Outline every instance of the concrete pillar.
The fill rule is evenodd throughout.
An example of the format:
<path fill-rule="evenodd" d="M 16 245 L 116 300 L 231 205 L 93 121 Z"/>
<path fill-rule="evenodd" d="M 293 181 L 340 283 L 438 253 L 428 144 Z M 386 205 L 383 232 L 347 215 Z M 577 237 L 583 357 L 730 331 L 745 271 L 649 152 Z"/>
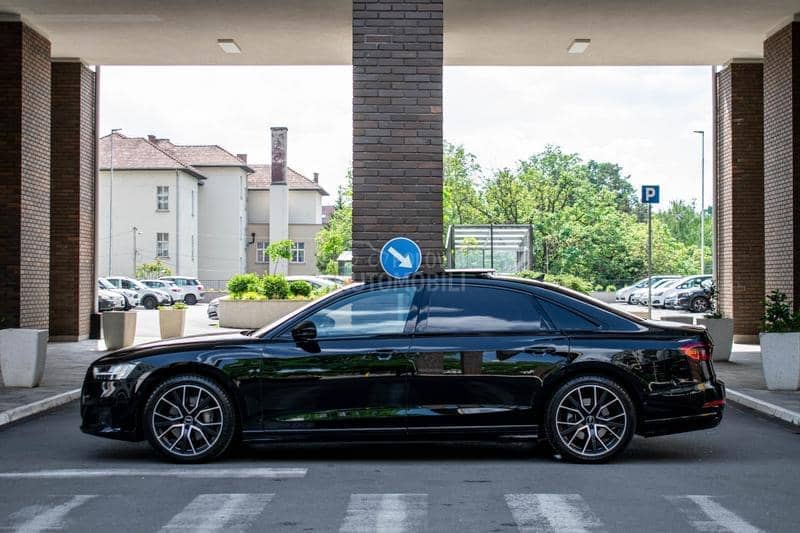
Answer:
<path fill-rule="evenodd" d="M 734 318 L 734 334 L 744 336 L 756 335 L 763 312 L 764 280 L 763 139 L 763 64 L 759 61 L 733 60 L 716 75 L 716 130 L 715 223 L 717 227 L 716 242 L 716 277 L 720 308 L 724 316 Z"/>
<path fill-rule="evenodd" d="M 0 327 L 15 327 L 49 329 L 50 255 L 50 99 L 51 95 L 50 44 L 46 38 L 21 21 L 0 17 Z"/>
<path fill-rule="evenodd" d="M 288 153 L 287 146 L 287 127 L 273 127 L 271 131 L 271 180 L 269 194 L 269 242 L 274 243 L 289 238 L 288 223 L 289 225 L 288 186 L 286 178 L 287 172 L 287 157 Z M 277 264 L 273 264 L 270 258 L 270 273 L 277 273 L 286 275 L 288 271 L 288 261 L 280 260 Z"/>
<path fill-rule="evenodd" d="M 800 217 L 798 211 L 800 200 L 800 22 L 793 21 L 768 37 L 764 43 L 764 187 L 765 213 L 764 222 L 765 252 L 765 289 L 767 293 L 777 289 L 786 293 L 794 302 L 795 307 L 800 304 Z"/>
<path fill-rule="evenodd" d="M 418 242 L 423 255 L 423 270 L 436 271 L 441 268 L 442 244 L 442 121 L 443 0 L 355 0 L 353 6 L 353 274 L 356 279 L 367 279 L 380 274 L 379 253 L 384 243 L 394 236 L 406 236 Z"/>
<path fill-rule="evenodd" d="M 77 340 L 87 338 L 89 334 L 90 317 L 95 308 L 95 235 L 96 121 L 95 74 L 78 60 L 52 62 L 51 194 L 50 203 L 51 225 L 50 248 L 51 275 L 50 308 L 50 336 L 60 340 Z"/>

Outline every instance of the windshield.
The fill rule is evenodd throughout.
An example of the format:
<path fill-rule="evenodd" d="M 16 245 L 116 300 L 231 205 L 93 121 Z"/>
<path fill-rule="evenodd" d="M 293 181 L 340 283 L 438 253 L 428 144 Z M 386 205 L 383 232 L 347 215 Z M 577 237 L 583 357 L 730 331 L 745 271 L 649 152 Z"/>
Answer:
<path fill-rule="evenodd" d="M 141 282 L 137 280 L 131 280 L 131 284 L 135 287 L 140 290 L 146 290 L 148 287 Z"/>
<path fill-rule="evenodd" d="M 115 289 L 114 285 L 113 285 L 107 280 L 103 278 L 99 278 L 98 281 L 101 288 L 106 289 Z"/>

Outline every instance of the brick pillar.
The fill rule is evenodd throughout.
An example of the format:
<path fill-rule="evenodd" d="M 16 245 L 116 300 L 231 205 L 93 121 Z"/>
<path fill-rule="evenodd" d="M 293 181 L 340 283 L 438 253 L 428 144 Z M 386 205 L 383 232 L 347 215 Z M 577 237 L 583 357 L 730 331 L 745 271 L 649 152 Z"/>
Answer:
<path fill-rule="evenodd" d="M 0 326 L 47 329 L 49 324 L 50 213 L 50 42 L 19 20 L 0 20 L 0 322 Z"/>
<path fill-rule="evenodd" d="M 769 37 L 764 43 L 764 187 L 765 209 L 765 289 L 767 293 L 776 289 L 787 293 L 796 306 L 800 305 L 800 219 L 797 212 L 800 199 L 800 115 L 800 23 L 792 22 Z"/>
<path fill-rule="evenodd" d="M 442 241 L 442 104 L 443 28 L 443 0 L 356 0 L 353 4 L 353 76 L 354 88 L 353 111 L 353 274 L 356 279 L 367 279 L 380 274 L 378 255 L 384 243 L 394 236 L 406 236 L 419 243 L 423 256 L 423 271 L 438 271 L 441 267 Z"/>
<path fill-rule="evenodd" d="M 756 335 L 763 312 L 764 281 L 763 138 L 763 64 L 759 62 L 738 62 L 734 60 L 717 74 L 716 138 L 717 162 L 715 190 L 717 198 L 715 213 L 717 228 L 717 281 L 720 308 L 724 316 L 734 318 L 734 334 L 739 335 Z"/>
<path fill-rule="evenodd" d="M 76 340 L 88 337 L 90 316 L 94 310 L 95 280 L 94 257 L 96 137 L 95 124 L 96 102 L 94 73 L 78 61 L 52 63 L 51 197 L 50 202 L 51 225 L 50 250 L 51 273 L 50 312 L 50 336 L 66 340 Z"/>

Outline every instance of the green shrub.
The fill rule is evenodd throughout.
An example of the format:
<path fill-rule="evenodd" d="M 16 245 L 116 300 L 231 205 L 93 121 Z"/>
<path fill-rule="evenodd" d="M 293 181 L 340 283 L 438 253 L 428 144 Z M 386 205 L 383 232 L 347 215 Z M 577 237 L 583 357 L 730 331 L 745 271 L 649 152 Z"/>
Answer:
<path fill-rule="evenodd" d="M 265 274 L 261 279 L 261 293 L 268 299 L 287 299 L 290 291 L 288 282 L 283 275 L 275 275 Z"/>
<path fill-rule="evenodd" d="M 309 282 L 301 280 L 296 280 L 289 283 L 289 291 L 290 295 L 294 296 L 307 297 L 312 293 L 313 288 Z"/>
<path fill-rule="evenodd" d="M 517 272 L 516 275 L 518 277 L 535 280 L 541 280 L 544 275 L 540 272 L 533 271 L 529 270 L 522 270 L 524 271 Z"/>
<path fill-rule="evenodd" d="M 311 298 L 318 298 L 327 294 L 337 289 L 337 286 L 333 285 L 334 286 L 323 286 L 313 290 L 310 294 Z"/>
<path fill-rule="evenodd" d="M 259 301 L 268 299 L 264 295 L 258 292 L 249 291 L 242 294 L 238 299 L 242 300 L 255 301 Z"/>
<path fill-rule="evenodd" d="M 768 296 L 765 302 L 765 315 L 762 319 L 762 331 L 768 333 L 796 332 L 800 331 L 800 310 L 796 311 L 792 311 L 791 302 L 785 293 L 774 289 Z"/>
<path fill-rule="evenodd" d="M 605 287 L 605 291 L 608 292 L 615 292 L 618 290 L 616 286 L 612 284 L 610 284 Z"/>
<path fill-rule="evenodd" d="M 570 274 L 565 274 L 549 275 L 549 274 L 545 276 L 544 281 L 555 284 L 583 293 L 587 294 L 592 291 L 593 287 L 592 283 L 581 278 Z"/>
<path fill-rule="evenodd" d="M 594 287 L 594 291 L 597 292 L 603 292 L 604 290 L 604 289 L 603 285 L 599 284 L 596 284 Z"/>
<path fill-rule="evenodd" d="M 238 299 L 245 292 L 261 292 L 261 280 L 256 274 L 250 273 L 246 274 L 236 274 L 230 278 L 227 284 L 228 291 L 234 299 Z"/>

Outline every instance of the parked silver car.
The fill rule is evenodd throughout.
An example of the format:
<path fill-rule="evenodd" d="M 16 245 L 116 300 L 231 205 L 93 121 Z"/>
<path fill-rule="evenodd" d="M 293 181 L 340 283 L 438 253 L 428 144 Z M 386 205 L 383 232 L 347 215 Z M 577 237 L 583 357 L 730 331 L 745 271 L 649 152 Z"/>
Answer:
<path fill-rule="evenodd" d="M 125 298 L 120 294 L 111 290 L 99 288 L 98 293 L 98 311 L 102 312 L 114 310 L 125 310 Z"/>
<path fill-rule="evenodd" d="M 184 276 L 166 276 L 159 279 L 172 282 L 184 291 L 185 295 L 183 302 L 189 305 L 194 305 L 203 298 L 205 292 L 204 287 L 197 278 L 195 278 Z"/>
<path fill-rule="evenodd" d="M 110 276 L 106 278 L 114 287 L 136 291 L 139 297 L 139 301 L 141 305 L 148 309 L 153 309 L 160 305 L 170 305 L 175 302 L 170 295 L 158 289 L 152 289 L 146 286 L 137 280 L 122 276 Z"/>
<path fill-rule="evenodd" d="M 146 280 L 140 280 L 142 284 L 146 285 L 147 287 L 165 292 L 171 296 L 173 303 L 176 301 L 184 301 L 186 294 L 183 289 L 170 281 L 161 279 L 155 280 L 148 279 Z"/>
<path fill-rule="evenodd" d="M 652 279 L 654 283 L 668 278 L 673 279 L 677 278 L 680 276 L 657 275 L 650 278 L 644 278 L 636 282 L 629 286 L 624 287 L 618 290 L 615 294 L 615 301 L 632 304 L 636 303 L 632 299 L 633 293 L 640 289 L 646 289 L 649 284 L 649 279 Z"/>
<path fill-rule="evenodd" d="M 123 296 L 124 300 L 124 310 L 129 310 L 139 305 L 139 296 L 137 292 L 131 289 L 117 288 L 106 279 L 104 278 L 98 278 L 98 285 L 99 289 L 112 291 Z"/>
<path fill-rule="evenodd" d="M 695 275 L 693 276 L 687 276 L 674 281 L 667 285 L 659 287 L 657 291 L 653 290 L 653 298 L 652 305 L 656 307 L 663 307 L 667 298 L 675 293 L 699 287 L 705 282 L 712 279 L 712 275 Z"/>

